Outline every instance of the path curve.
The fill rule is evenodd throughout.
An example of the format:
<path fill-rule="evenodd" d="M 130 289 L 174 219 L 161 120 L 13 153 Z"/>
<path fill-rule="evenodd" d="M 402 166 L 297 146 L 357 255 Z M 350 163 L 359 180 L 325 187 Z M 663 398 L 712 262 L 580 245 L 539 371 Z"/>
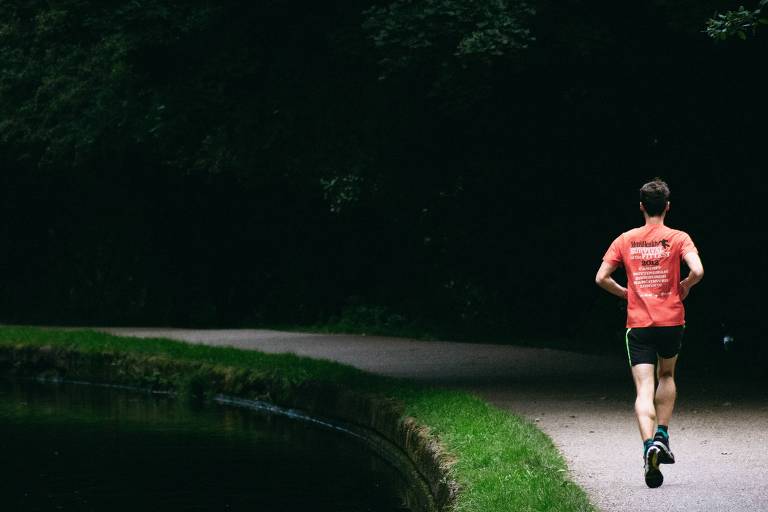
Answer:
<path fill-rule="evenodd" d="M 660 489 L 647 489 L 642 478 L 641 444 L 632 412 L 634 395 L 625 360 L 554 350 L 490 344 L 426 341 L 373 336 L 333 335 L 246 329 L 230 330 L 201 330 L 158 328 L 106 328 L 100 330 L 126 336 L 161 337 L 211 345 L 232 346 L 275 353 L 286 352 L 343 362 L 379 374 L 414 379 L 426 383 L 460 389 L 476 393 L 497 406 L 530 418 L 553 439 L 570 466 L 573 479 L 587 490 L 593 502 L 603 511 L 686 511 L 768 511 L 768 394 L 765 390 L 709 389 L 701 385 L 680 385 L 678 403 L 670 430 L 672 447 L 679 462 L 663 468 L 666 482 Z"/>

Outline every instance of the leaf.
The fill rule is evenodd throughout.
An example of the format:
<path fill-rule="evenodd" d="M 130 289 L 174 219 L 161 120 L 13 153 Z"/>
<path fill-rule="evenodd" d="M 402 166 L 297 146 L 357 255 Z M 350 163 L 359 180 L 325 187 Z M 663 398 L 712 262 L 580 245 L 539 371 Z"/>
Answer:
<path fill-rule="evenodd" d="M 738 37 L 742 39 L 742 40 L 746 40 L 747 38 L 747 36 L 745 32 L 740 30 L 740 31 L 737 32 Z"/>

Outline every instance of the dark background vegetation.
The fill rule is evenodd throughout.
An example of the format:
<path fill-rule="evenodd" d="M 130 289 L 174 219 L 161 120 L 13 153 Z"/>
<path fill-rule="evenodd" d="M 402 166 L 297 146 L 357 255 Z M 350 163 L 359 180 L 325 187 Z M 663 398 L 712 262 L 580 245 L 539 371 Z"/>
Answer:
<path fill-rule="evenodd" d="M 511 341 L 555 339 L 586 348 L 622 347 L 624 312 L 618 301 L 595 287 L 593 277 L 607 246 L 620 232 L 643 223 L 637 205 L 637 188 L 651 177 L 665 177 L 673 192 L 668 224 L 692 234 L 708 274 L 687 300 L 689 335 L 701 347 L 719 348 L 722 321 L 753 346 L 766 313 L 765 210 L 766 33 L 716 42 L 703 32 L 708 17 L 734 5 L 729 1 L 657 0 L 637 2 L 566 0 L 391 1 L 345 0 L 299 3 L 283 1 L 64 0 L 56 1 L 0 1 L 0 245 L 0 321 L 60 324 L 142 324 L 226 326 L 341 324 L 375 332 L 427 332 L 446 337 Z"/>

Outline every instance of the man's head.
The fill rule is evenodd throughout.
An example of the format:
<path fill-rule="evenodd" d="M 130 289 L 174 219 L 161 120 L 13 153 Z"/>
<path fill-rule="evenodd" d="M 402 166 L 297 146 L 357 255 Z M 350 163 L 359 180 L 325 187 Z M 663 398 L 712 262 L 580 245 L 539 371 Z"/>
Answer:
<path fill-rule="evenodd" d="M 670 191 L 668 186 L 664 181 L 659 178 L 655 179 L 643 185 L 640 189 L 640 198 L 641 210 L 651 217 L 663 216 L 669 208 L 669 201 Z"/>

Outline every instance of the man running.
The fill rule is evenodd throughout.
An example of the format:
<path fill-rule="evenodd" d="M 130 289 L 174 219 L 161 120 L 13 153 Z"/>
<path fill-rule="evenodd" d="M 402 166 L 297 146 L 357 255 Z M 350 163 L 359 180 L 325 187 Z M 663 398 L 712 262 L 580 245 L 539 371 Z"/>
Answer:
<path fill-rule="evenodd" d="M 691 290 L 703 277 L 703 267 L 696 248 L 688 234 L 665 226 L 664 219 L 670 207 L 670 190 L 665 182 L 657 178 L 640 188 L 640 211 L 644 214 L 645 225 L 628 231 L 617 237 L 610 246 L 596 275 L 596 283 L 608 292 L 627 300 L 626 346 L 636 391 L 635 411 L 644 448 L 643 455 L 646 485 L 653 488 L 661 486 L 664 480 L 658 464 L 676 462 L 670 449 L 668 428 L 676 396 L 674 372 L 685 326 L 683 301 Z M 624 266 L 627 276 L 627 287 L 620 286 L 610 275 L 620 266 Z M 685 261 L 691 271 L 685 279 L 680 280 L 680 260 Z"/>

